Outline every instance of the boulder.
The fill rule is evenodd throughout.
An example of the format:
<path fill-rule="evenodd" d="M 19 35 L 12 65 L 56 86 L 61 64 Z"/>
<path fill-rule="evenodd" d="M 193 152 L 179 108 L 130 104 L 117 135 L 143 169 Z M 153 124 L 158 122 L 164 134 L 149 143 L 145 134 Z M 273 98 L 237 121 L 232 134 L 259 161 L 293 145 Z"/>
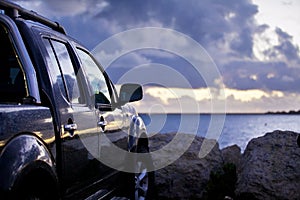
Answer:
<path fill-rule="evenodd" d="M 241 159 L 242 158 L 241 149 L 238 145 L 233 145 L 228 147 L 227 147 L 221 150 L 222 152 L 223 160 L 225 164 L 227 163 L 231 163 L 235 165 L 238 169 L 239 168 Z"/>
<path fill-rule="evenodd" d="M 206 186 L 210 178 L 210 172 L 221 169 L 223 165 L 223 161 L 222 154 L 219 148 L 218 143 L 214 140 L 208 140 L 201 137 L 192 136 L 192 142 L 187 150 L 183 152 L 183 155 L 167 166 L 160 169 L 155 172 L 155 178 L 157 193 L 159 199 L 197 199 L 202 198 L 206 188 Z M 173 141 L 176 135 L 174 132 L 170 134 L 158 134 L 150 138 L 151 151 L 157 151 Z M 180 142 L 167 150 L 171 152 L 170 157 L 174 156 L 171 154 L 179 154 L 178 149 L 181 151 L 185 149 L 180 147 L 187 145 L 181 143 L 189 142 L 191 135 L 183 134 L 179 137 L 181 142 Z M 162 160 L 165 161 L 167 157 L 156 155 L 154 158 L 154 165 Z M 212 144 L 207 147 L 214 147 L 212 148 L 206 148 L 207 152 L 205 152 L 202 144 Z M 202 151 L 200 154 L 199 152 L 202 145 Z"/>
<path fill-rule="evenodd" d="M 241 168 L 238 175 L 238 179 L 236 189 L 236 194 L 242 199 L 244 197 L 248 199 L 278 199 L 282 200 L 286 199 L 293 200 L 300 199 L 300 149 L 297 145 L 296 140 L 298 134 L 290 131 L 273 131 L 275 132 L 268 133 L 264 136 L 251 140 L 247 146 L 241 160 Z"/>
<path fill-rule="evenodd" d="M 157 168 L 155 175 L 155 179 L 158 199 L 216 199 L 213 194 L 220 194 L 217 199 L 223 199 L 227 194 L 235 199 L 257 199 L 300 200 L 300 148 L 297 144 L 297 139 L 298 133 L 287 131 L 275 131 L 258 138 L 252 139 L 247 146 L 243 154 L 241 154 L 241 150 L 237 145 L 229 146 L 220 151 L 218 143 L 214 140 L 210 140 L 200 137 L 187 134 L 180 134 L 178 138 L 178 133 L 162 134 L 157 134 L 150 138 L 150 150 L 154 153 L 168 146 L 165 150 L 166 153 L 153 154 L 154 166 L 161 166 L 161 163 L 169 162 L 167 166 Z M 228 185 L 232 185 L 234 192 L 234 186 L 236 186 L 235 193 L 228 194 Z M 236 166 L 237 172 L 237 183 L 235 173 L 231 170 Z M 187 143 L 189 148 L 186 149 Z M 229 165 L 226 163 L 233 163 Z"/>

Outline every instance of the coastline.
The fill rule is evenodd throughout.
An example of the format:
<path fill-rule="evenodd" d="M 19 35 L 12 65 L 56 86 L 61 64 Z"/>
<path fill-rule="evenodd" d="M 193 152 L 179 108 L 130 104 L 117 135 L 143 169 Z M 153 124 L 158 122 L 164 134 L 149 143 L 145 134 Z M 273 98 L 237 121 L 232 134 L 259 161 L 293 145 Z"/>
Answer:
<path fill-rule="evenodd" d="M 281 130 L 283 131 L 288 130 L 298 132 L 300 131 L 300 119 L 299 115 L 275 115 L 258 113 L 252 114 L 238 114 L 236 113 L 223 116 L 207 114 L 177 114 L 173 113 L 171 114 L 162 114 L 140 115 L 143 119 L 145 123 L 147 131 L 151 135 L 158 133 L 166 134 L 167 133 L 178 132 L 187 133 L 208 138 L 215 139 L 219 142 L 220 147 L 223 148 L 236 144 L 241 147 L 243 153 L 246 147 L 246 146 L 251 139 L 262 136 L 266 133 L 276 130 Z M 216 125 L 220 126 L 217 129 Z"/>

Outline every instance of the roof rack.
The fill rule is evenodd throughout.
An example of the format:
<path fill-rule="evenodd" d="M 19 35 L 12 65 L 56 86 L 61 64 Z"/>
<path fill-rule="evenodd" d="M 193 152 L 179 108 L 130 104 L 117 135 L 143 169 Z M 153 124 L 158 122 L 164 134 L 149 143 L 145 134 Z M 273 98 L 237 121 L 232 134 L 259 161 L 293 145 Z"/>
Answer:
<path fill-rule="evenodd" d="M 17 18 L 20 17 L 24 19 L 29 20 L 35 21 L 40 23 L 51 28 L 64 34 L 66 34 L 66 32 L 63 26 L 62 26 L 57 22 L 52 21 L 40 15 L 33 11 L 28 11 L 30 10 L 25 9 L 18 5 L 8 1 L 4 0 L 0 0 L 0 9 L 4 10 L 6 15 L 7 15 L 13 18 Z"/>

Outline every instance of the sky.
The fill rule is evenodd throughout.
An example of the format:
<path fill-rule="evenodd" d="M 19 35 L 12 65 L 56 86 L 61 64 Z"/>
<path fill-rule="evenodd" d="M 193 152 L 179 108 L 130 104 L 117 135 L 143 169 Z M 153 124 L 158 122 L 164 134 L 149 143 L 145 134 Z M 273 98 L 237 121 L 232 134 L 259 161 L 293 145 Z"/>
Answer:
<path fill-rule="evenodd" d="M 198 0 L 120 0 L 68 0 L 64 1 L 58 0 L 45 1 L 39 0 L 16 0 L 15 2 L 30 10 L 34 10 L 41 14 L 62 24 L 70 35 L 78 40 L 94 53 L 96 58 L 106 69 L 114 83 L 118 85 L 127 81 L 140 83 L 144 85 L 144 100 L 134 104 L 140 112 L 199 112 L 254 113 L 270 111 L 279 111 L 300 110 L 299 104 L 300 100 L 300 28 L 299 24 L 300 14 L 300 0 Z"/>

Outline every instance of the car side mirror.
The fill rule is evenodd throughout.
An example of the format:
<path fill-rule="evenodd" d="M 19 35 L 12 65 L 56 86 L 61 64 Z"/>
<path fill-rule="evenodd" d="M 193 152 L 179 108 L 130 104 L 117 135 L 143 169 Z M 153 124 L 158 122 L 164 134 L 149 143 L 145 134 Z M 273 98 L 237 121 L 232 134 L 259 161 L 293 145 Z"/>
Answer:
<path fill-rule="evenodd" d="M 121 87 L 119 97 L 119 103 L 124 105 L 125 103 L 138 101 L 142 99 L 143 97 L 143 91 L 142 86 L 138 84 L 128 83 L 127 84 L 123 84 Z"/>

